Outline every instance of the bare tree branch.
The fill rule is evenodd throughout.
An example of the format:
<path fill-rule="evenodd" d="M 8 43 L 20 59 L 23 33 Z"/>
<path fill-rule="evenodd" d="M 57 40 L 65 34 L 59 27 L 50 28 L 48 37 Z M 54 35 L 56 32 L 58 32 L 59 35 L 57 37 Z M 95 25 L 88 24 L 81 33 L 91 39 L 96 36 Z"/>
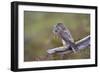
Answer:
<path fill-rule="evenodd" d="M 58 53 L 61 54 L 67 54 L 72 52 L 71 46 L 66 47 L 66 49 L 63 45 L 62 47 L 59 47 L 47 50 L 47 53 L 50 54 Z M 89 46 L 90 46 L 90 35 L 76 42 L 75 43 L 78 48 L 78 50 L 80 50 L 84 49 Z"/>

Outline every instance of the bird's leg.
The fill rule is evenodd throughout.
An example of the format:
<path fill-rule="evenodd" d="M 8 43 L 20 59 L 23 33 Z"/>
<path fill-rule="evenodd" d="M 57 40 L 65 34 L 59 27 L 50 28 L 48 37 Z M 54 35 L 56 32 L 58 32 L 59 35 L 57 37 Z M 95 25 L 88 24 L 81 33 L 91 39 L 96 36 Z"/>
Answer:
<path fill-rule="evenodd" d="M 75 52 L 79 49 L 78 48 L 75 43 L 70 40 L 64 35 L 62 34 L 64 33 L 59 34 L 62 35 L 60 37 L 64 40 L 67 45 L 66 48 L 68 45 L 71 46 L 72 51 L 75 53 L 77 53 Z"/>

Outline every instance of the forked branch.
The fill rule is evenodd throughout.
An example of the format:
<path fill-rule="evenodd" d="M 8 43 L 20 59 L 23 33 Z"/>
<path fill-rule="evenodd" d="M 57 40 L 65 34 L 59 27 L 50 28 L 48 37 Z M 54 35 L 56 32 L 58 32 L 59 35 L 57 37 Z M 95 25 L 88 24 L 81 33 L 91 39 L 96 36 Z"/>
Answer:
<path fill-rule="evenodd" d="M 59 47 L 47 50 L 47 53 L 50 54 L 58 53 L 61 54 L 67 54 L 72 52 L 72 50 L 70 46 L 66 47 L 66 49 L 63 45 L 62 47 Z M 86 47 L 90 46 L 90 35 L 76 42 L 75 43 L 78 48 L 78 50 L 86 49 Z"/>

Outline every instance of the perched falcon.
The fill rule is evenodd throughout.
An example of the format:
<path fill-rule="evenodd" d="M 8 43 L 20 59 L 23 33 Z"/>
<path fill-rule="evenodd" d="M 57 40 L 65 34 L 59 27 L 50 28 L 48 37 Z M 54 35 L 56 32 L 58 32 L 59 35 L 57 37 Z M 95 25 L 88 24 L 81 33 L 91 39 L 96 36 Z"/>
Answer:
<path fill-rule="evenodd" d="M 74 42 L 74 39 L 73 39 L 71 34 L 67 27 L 65 27 L 63 23 L 58 23 L 54 26 L 53 30 L 54 34 L 55 34 L 62 39 L 62 40 L 64 47 L 66 47 L 70 46 L 71 47 L 73 52 L 74 52 L 75 54 L 78 49 Z"/>

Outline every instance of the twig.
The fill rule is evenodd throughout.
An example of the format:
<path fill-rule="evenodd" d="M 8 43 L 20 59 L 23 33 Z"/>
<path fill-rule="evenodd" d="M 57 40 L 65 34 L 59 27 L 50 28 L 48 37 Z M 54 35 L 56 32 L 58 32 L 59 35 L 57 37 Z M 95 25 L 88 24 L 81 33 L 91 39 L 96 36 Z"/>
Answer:
<path fill-rule="evenodd" d="M 66 48 L 62 46 L 63 47 L 59 47 L 47 50 L 47 53 L 50 54 L 58 53 L 61 54 L 67 54 L 72 52 L 71 46 L 69 46 Z M 84 49 L 89 46 L 90 46 L 90 36 L 88 36 L 76 42 L 75 43 L 78 48 L 78 50 L 80 50 Z"/>

